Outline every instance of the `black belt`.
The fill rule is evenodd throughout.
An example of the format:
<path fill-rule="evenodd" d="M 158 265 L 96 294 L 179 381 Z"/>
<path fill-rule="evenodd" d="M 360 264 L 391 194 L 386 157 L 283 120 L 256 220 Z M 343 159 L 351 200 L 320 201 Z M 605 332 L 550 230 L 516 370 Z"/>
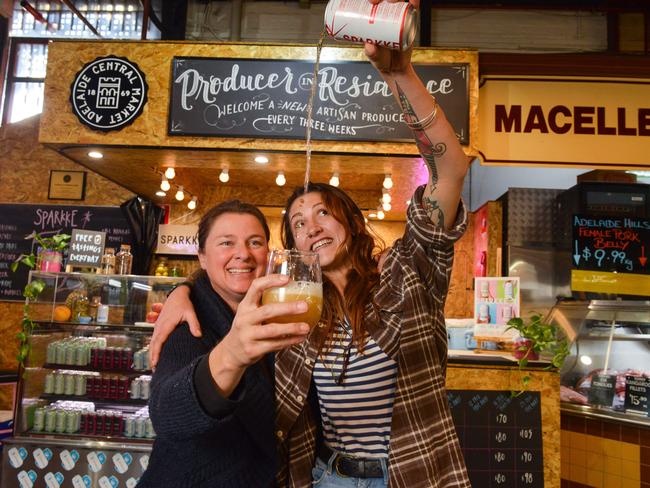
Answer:
<path fill-rule="evenodd" d="M 384 476 L 381 462 L 377 459 L 352 457 L 341 453 L 337 453 L 324 444 L 321 444 L 318 449 L 318 457 L 327 465 L 332 455 L 337 454 L 332 464 L 337 474 L 344 477 L 359 478 L 383 478 Z"/>

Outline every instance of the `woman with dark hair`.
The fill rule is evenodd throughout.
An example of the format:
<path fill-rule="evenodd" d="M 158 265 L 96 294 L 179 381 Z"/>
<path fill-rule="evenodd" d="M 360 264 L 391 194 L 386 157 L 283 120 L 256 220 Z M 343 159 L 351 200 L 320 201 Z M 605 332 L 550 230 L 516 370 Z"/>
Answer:
<path fill-rule="evenodd" d="M 201 219 L 198 232 L 199 256 L 202 271 L 194 280 L 190 297 L 203 332 L 202 338 L 193 337 L 186 323 L 176 328 L 165 343 L 153 378 L 149 411 L 157 435 L 148 467 L 139 483 L 138 487 L 211 487 L 265 488 L 273 486 L 277 465 L 273 431 L 274 403 L 272 374 L 273 360 L 271 353 L 303 341 L 309 328 L 306 324 L 260 324 L 275 316 L 307 309 L 304 302 L 257 306 L 264 288 L 287 283 L 286 277 L 270 276 L 254 281 L 264 270 L 268 249 L 269 229 L 263 214 L 252 205 L 233 200 L 214 206 Z"/>

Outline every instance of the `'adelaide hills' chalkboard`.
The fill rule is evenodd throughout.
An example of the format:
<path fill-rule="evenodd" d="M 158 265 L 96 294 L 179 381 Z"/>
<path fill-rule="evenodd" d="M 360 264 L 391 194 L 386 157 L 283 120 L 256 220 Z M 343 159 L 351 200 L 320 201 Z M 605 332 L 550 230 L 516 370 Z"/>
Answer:
<path fill-rule="evenodd" d="M 10 268 L 11 263 L 21 254 L 36 252 L 36 242 L 32 240 L 24 240 L 25 236 L 35 231 L 47 237 L 60 233 L 71 234 L 73 229 L 83 229 L 106 232 L 106 247 L 118 248 L 123 243 L 131 243 L 131 232 L 127 221 L 119 207 L 54 205 L 18 204 L 0 204 L 0 300 L 23 301 L 22 292 L 28 278 L 28 269 L 21 265 L 14 274 Z"/>
<path fill-rule="evenodd" d="M 307 105 L 313 77 L 314 62 L 283 60 L 195 58 L 173 58 L 168 131 L 170 135 L 227 136 L 277 138 L 305 138 Z M 412 140 L 411 132 L 401 119 L 401 111 L 384 81 L 369 62 L 356 62 L 320 63 L 318 83 L 313 109 L 312 139 L 325 140 L 374 140 L 379 141 Z M 469 145 L 469 64 L 447 64 L 415 65 L 416 71 L 443 108 L 461 143 Z"/>

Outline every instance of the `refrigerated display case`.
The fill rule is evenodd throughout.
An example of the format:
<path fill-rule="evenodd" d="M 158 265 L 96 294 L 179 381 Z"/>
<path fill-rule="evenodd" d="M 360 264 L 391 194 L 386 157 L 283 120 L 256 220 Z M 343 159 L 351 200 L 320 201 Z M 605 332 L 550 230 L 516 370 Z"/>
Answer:
<path fill-rule="evenodd" d="M 650 388 L 650 301 L 610 301 L 600 300 L 582 301 L 560 300 L 550 312 L 549 320 L 564 329 L 572 342 L 571 354 L 566 360 L 561 372 L 561 398 L 563 411 L 601 419 L 649 427 L 648 409 Z"/>
<path fill-rule="evenodd" d="M 2 471 L 2 487 L 67 486 L 90 488 L 133 487 L 147 466 L 148 457 L 155 434 L 147 410 L 151 376 L 147 348 L 154 325 L 146 320 L 153 303 L 162 302 L 179 278 L 126 275 L 99 275 L 83 273 L 57 273 L 31 272 L 30 282 L 41 281 L 43 288 L 37 299 L 28 301 L 28 315 L 36 324 L 30 339 L 31 349 L 20 373 L 14 423 L 14 436 L 5 442 Z"/>

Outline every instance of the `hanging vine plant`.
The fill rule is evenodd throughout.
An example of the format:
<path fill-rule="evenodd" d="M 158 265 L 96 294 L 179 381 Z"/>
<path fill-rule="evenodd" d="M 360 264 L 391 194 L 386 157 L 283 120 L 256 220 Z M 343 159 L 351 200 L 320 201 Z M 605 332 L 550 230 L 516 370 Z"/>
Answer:
<path fill-rule="evenodd" d="M 21 329 L 16 336 L 19 342 L 19 350 L 16 358 L 21 366 L 25 367 L 25 362 L 31 350 L 31 335 L 36 323 L 31 318 L 30 312 L 31 308 L 31 303 L 37 299 L 46 287 L 45 281 L 39 279 L 35 279 L 28 283 L 23 290 L 23 297 L 26 299 L 23 306 L 23 314 L 21 322 Z M 70 240 L 71 236 L 67 234 L 58 234 L 51 237 L 44 237 L 34 232 L 25 237 L 25 239 L 33 239 L 37 241 L 43 251 L 58 252 L 62 252 Z M 29 254 L 21 254 L 11 265 L 12 272 L 15 272 L 21 264 L 32 270 L 37 266 L 37 256 L 33 253 Z"/>

